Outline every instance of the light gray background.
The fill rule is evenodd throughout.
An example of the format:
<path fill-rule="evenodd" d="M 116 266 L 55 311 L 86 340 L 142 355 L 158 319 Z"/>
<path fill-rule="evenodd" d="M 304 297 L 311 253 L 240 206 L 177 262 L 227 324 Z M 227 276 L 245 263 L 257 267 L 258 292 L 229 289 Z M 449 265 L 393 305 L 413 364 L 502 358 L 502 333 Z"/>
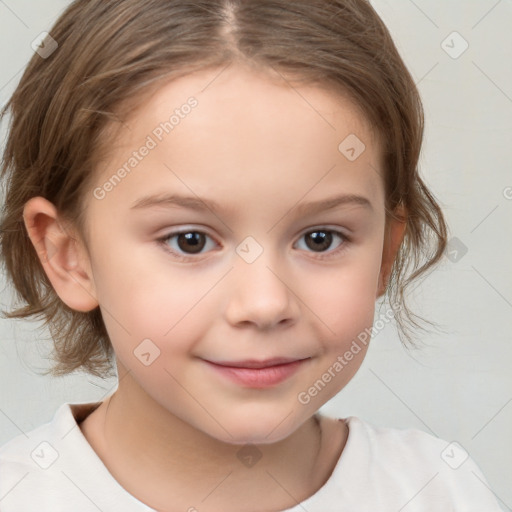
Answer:
<path fill-rule="evenodd" d="M 440 267 L 427 278 L 411 299 L 413 310 L 442 325 L 448 333 L 425 335 L 425 348 L 407 353 L 400 344 L 393 324 L 377 333 L 362 368 L 345 390 L 323 407 L 324 412 L 338 417 L 354 415 L 381 426 L 420 428 L 448 441 L 456 440 L 477 461 L 505 510 L 512 510 L 512 314 L 512 149 L 512 0 L 433 1 L 429 0 L 373 0 L 373 4 L 384 19 L 421 92 L 426 112 L 426 136 L 421 162 L 421 172 L 443 206 L 450 228 L 451 248 Z M 48 348 L 34 324 L 0 319 L 0 444 L 49 420 L 62 402 L 97 401 L 112 393 L 117 381 L 103 381 L 81 374 L 60 379 L 42 378 L 32 371 L 48 367 L 45 357 Z M 4 104 L 16 85 L 32 52 L 30 44 L 42 31 L 48 31 L 68 2 L 63 0 L 0 0 L 0 104 Z M 0 283 L 2 307 L 10 302 L 3 277 Z M 464 43 L 454 31 L 467 41 L 469 48 L 457 58 L 453 58 Z M 5 122 L 1 134 L 5 138 Z"/>

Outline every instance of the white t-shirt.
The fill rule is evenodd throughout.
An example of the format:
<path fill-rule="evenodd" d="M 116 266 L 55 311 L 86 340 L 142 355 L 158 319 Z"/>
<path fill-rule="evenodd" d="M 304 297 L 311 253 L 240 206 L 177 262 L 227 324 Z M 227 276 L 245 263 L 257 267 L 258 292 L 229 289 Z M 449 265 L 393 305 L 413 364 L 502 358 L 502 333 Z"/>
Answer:
<path fill-rule="evenodd" d="M 448 443 L 416 429 L 404 430 L 374 427 L 354 416 L 344 420 L 350 431 L 343 452 L 327 482 L 312 496 L 284 512 L 452 512 L 497 512 L 502 511 L 481 472 L 460 445 Z M 154 512 L 154 510 L 131 495 L 116 481 L 83 435 L 77 424 L 101 404 L 100 403 L 64 404 L 58 408 L 52 421 L 13 439 L 0 448 L 0 512 Z M 200 512 L 203 508 L 199 502 L 195 508 Z"/>

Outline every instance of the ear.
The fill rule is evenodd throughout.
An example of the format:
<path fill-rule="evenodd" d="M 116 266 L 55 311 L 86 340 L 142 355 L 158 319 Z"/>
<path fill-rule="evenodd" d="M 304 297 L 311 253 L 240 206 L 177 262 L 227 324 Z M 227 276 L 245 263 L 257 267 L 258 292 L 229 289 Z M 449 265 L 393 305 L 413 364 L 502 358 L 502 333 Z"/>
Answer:
<path fill-rule="evenodd" d="M 378 298 L 385 294 L 392 267 L 404 237 L 407 223 L 406 209 L 400 204 L 388 219 L 386 227 L 381 266 L 379 277 L 378 288 L 376 297 Z"/>
<path fill-rule="evenodd" d="M 25 204 L 23 214 L 25 225 L 31 241 L 35 248 L 42 265 L 55 291 L 65 304 L 76 311 L 88 312 L 98 306 L 89 258 L 84 246 L 78 237 L 73 236 L 72 230 L 66 230 L 54 205 L 42 197 L 34 197 Z"/>

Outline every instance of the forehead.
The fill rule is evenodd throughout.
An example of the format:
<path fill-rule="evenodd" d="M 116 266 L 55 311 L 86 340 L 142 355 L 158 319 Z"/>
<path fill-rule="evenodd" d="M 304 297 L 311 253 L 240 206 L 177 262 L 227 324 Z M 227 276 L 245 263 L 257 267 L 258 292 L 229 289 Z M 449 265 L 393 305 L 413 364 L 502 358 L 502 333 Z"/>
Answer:
<path fill-rule="evenodd" d="M 314 85 L 297 85 L 278 73 L 259 71 L 245 67 L 232 65 L 226 68 L 199 71 L 160 85 L 153 90 L 119 129 L 111 144 L 110 158 L 102 163 L 96 184 L 101 186 L 124 166 L 123 179 L 106 199 L 110 201 L 135 200 L 143 192 L 158 192 L 178 186 L 198 194 L 219 191 L 225 194 L 236 188 L 238 196 L 265 193 L 282 197 L 284 186 L 290 197 L 300 198 L 310 188 L 314 195 L 318 181 L 325 190 L 332 186 L 339 187 L 341 178 L 351 193 L 364 192 L 376 199 L 381 187 L 381 157 L 379 143 L 361 110 L 346 97 L 327 88 Z M 145 146 L 150 147 L 143 157 L 133 155 Z M 354 151 L 362 155 L 353 161 Z"/>
<path fill-rule="evenodd" d="M 147 132 L 153 127 L 155 120 L 159 123 L 166 120 L 192 97 L 196 98 L 200 107 L 194 111 L 187 124 L 200 126 L 202 130 L 215 129 L 229 123 L 237 123 L 239 129 L 250 127 L 252 122 L 257 122 L 262 134 L 272 128 L 289 127 L 296 120 L 302 121 L 291 134 L 303 127 L 305 131 L 328 129 L 336 132 L 340 127 L 340 120 L 344 129 L 351 129 L 366 139 L 377 138 L 377 134 L 361 109 L 343 90 L 341 86 L 336 88 L 332 83 L 314 84 L 299 84 L 290 77 L 270 69 L 257 69 L 244 64 L 233 64 L 220 69 L 216 68 L 197 71 L 173 80 L 153 86 L 131 118 L 126 123 L 129 130 L 133 132 L 134 123 Z M 150 125 L 143 125 L 144 121 L 148 121 Z"/>

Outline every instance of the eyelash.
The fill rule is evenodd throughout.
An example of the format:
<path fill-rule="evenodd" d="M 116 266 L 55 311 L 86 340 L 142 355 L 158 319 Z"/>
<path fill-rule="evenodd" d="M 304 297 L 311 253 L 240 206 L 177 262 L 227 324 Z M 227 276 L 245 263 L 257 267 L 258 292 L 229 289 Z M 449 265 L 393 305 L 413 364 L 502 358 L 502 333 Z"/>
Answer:
<path fill-rule="evenodd" d="M 314 259 L 323 260 L 328 259 L 343 252 L 347 249 L 347 245 L 351 244 L 351 239 L 344 234 L 337 230 L 319 227 L 321 228 L 311 229 L 301 235 L 301 238 L 316 232 L 324 232 L 333 234 L 339 237 L 343 241 L 338 248 L 328 252 L 315 253 L 314 251 L 306 251 L 315 254 Z M 169 233 L 169 234 L 156 240 L 162 245 L 165 250 L 173 255 L 180 261 L 186 261 L 197 260 L 201 253 L 198 256 L 190 255 L 185 256 L 169 248 L 168 241 L 182 234 L 197 233 L 202 234 L 213 240 L 208 234 L 199 230 L 187 229 Z"/>

